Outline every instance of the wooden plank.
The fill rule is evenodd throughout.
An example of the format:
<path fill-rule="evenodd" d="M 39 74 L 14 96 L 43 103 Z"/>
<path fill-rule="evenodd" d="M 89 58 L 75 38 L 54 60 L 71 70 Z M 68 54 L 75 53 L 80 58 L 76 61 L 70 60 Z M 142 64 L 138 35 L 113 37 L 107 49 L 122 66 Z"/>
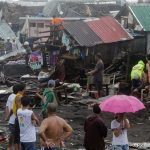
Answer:
<path fill-rule="evenodd" d="M 70 99 L 76 99 L 78 98 L 68 95 L 67 94 L 67 98 Z M 63 97 L 61 98 L 65 98 L 65 95 L 64 94 L 60 95 Z"/>

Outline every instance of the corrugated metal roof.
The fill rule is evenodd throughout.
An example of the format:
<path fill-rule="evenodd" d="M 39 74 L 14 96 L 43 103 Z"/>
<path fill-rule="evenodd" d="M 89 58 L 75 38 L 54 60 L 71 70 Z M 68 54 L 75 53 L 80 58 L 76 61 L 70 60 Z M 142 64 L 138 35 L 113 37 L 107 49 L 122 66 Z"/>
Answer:
<path fill-rule="evenodd" d="M 66 23 L 65 22 L 64 27 L 67 32 L 69 32 L 70 35 L 73 36 L 73 37 L 78 43 L 79 44 L 82 46 L 86 46 L 88 47 L 96 45 L 102 43 L 101 39 L 93 32 L 85 22 L 81 21 L 77 21 L 77 22 Z"/>
<path fill-rule="evenodd" d="M 134 16 L 135 18 L 139 23 L 142 27 L 144 31 L 150 31 L 150 4 L 146 4 L 142 3 L 144 4 L 136 4 L 129 6 L 129 8 L 131 12 Z"/>
<path fill-rule="evenodd" d="M 101 40 L 102 38 L 103 43 L 111 43 L 121 41 L 127 40 L 131 40 L 133 37 L 129 34 L 125 30 L 113 17 L 107 16 L 105 17 L 103 17 L 97 20 L 88 21 L 86 22 L 89 26 L 100 38 Z"/>

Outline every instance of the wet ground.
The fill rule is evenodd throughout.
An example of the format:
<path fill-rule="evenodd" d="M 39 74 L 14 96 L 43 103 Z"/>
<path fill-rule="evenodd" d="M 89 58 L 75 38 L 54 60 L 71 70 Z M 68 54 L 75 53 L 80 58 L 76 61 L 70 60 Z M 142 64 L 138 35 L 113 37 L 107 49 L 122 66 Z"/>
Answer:
<path fill-rule="evenodd" d="M 70 105 L 60 106 L 58 114 L 67 120 L 72 127 L 73 127 L 74 131 L 71 137 L 68 141 L 66 145 L 67 145 L 67 147 L 75 149 L 77 148 L 81 148 L 83 146 L 83 142 L 84 134 L 83 127 L 85 118 L 93 112 L 86 106 L 84 106 L 77 104 L 74 104 Z M 150 140 L 150 119 L 149 121 L 150 113 L 150 106 L 147 106 L 147 109 L 134 114 L 127 114 L 129 120 L 131 125 L 131 127 L 128 132 L 129 141 L 132 142 L 149 142 Z M 109 113 L 102 113 L 101 115 L 105 122 L 108 128 L 108 136 L 106 139 L 107 143 L 111 142 L 112 134 L 110 127 L 111 120 L 113 119 L 113 114 Z"/>
<path fill-rule="evenodd" d="M 69 104 L 61 104 L 61 106 L 59 106 L 58 113 L 58 115 L 64 118 L 72 127 L 74 131 L 73 132 L 72 136 L 67 140 L 66 145 L 66 146 L 69 150 L 74 149 L 74 150 L 78 149 L 83 148 L 84 130 L 83 131 L 84 122 L 87 116 L 91 114 L 92 112 L 91 108 L 88 107 L 88 106 L 70 102 Z M 134 114 L 127 114 L 129 120 L 131 125 L 131 127 L 128 132 L 129 141 L 132 142 L 149 142 L 150 140 L 150 119 L 149 121 L 150 113 L 150 105 L 146 105 L 147 109 Z M 113 114 L 109 113 L 102 113 L 101 115 L 106 124 L 108 128 L 108 136 L 106 139 L 106 140 L 109 144 L 111 142 L 112 134 L 110 128 L 110 123 L 113 118 Z M 34 110 L 39 118 L 41 118 L 39 109 L 36 109 Z M 1 116 L 0 115 L 2 121 L 2 114 Z"/>

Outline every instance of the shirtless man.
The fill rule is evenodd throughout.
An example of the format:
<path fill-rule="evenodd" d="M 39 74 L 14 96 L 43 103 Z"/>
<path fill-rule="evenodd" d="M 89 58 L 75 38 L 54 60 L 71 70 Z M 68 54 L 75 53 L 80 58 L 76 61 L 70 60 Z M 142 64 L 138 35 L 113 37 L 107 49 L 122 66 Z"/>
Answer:
<path fill-rule="evenodd" d="M 56 110 L 57 106 L 55 104 L 51 103 L 52 104 L 49 104 L 47 108 L 48 118 L 44 119 L 41 124 L 40 129 L 40 136 L 42 140 L 41 143 L 44 148 L 42 149 L 45 150 L 60 150 L 58 149 L 64 146 L 63 142 L 71 135 L 72 131 L 73 131 L 71 127 L 65 120 L 61 118 L 56 115 Z"/>

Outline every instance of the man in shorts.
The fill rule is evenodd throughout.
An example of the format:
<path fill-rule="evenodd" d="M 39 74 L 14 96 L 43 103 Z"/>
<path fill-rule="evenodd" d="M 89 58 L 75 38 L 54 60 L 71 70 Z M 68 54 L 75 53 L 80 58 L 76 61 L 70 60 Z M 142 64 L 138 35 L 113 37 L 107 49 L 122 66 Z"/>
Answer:
<path fill-rule="evenodd" d="M 96 54 L 95 58 L 97 62 L 94 70 L 93 70 L 89 72 L 88 71 L 88 75 L 93 75 L 95 87 L 97 91 L 97 95 L 96 98 L 98 98 L 102 96 L 102 90 L 103 78 L 104 66 L 101 55 L 99 52 L 98 54 Z"/>
<path fill-rule="evenodd" d="M 48 118 L 44 119 L 41 124 L 40 129 L 40 136 L 42 141 L 41 142 L 42 147 L 43 145 L 43 150 L 60 150 L 64 145 L 64 141 L 71 135 L 72 131 L 72 129 L 70 125 L 62 118 L 56 115 L 56 108 L 57 108 L 56 104 L 52 103 L 50 103 L 47 108 L 47 110 Z"/>

